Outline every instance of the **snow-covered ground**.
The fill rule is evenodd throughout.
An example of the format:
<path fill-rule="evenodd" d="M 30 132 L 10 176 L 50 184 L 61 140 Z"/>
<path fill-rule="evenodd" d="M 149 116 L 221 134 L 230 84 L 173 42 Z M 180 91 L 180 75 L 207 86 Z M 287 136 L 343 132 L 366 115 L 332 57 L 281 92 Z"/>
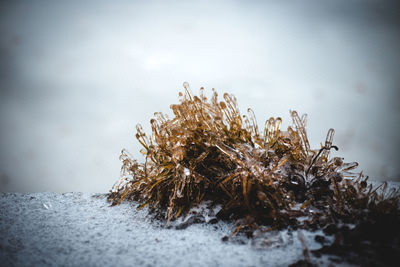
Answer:
<path fill-rule="evenodd" d="M 145 209 L 138 211 L 132 203 L 125 203 L 111 208 L 104 195 L 77 193 L 33 193 L 27 194 L 1 193 L 0 198 L 0 266 L 7 266 L 200 266 L 286 266 L 303 258 L 303 247 L 296 232 L 283 231 L 270 233 L 268 240 L 261 238 L 252 240 L 242 239 L 238 242 L 224 242 L 221 238 L 232 233 L 233 225 L 225 222 L 194 224 L 180 231 L 173 227 L 168 228 L 162 223 L 152 220 Z M 315 249 L 321 246 L 313 240 L 316 233 L 302 232 L 308 249 Z M 326 263 L 328 258 L 324 257 L 316 260 L 320 264 Z"/>

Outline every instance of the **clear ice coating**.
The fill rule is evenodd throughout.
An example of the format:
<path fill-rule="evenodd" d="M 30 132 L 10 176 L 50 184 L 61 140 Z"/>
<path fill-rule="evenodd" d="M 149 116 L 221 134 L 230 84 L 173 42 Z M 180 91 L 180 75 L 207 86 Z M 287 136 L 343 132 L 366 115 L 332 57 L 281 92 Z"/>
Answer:
<path fill-rule="evenodd" d="M 300 136 L 302 141 L 304 153 L 308 154 L 310 150 L 310 147 L 306 132 L 306 127 L 296 111 L 292 111 L 291 114 L 293 121 L 296 127 L 296 129 Z M 306 115 L 304 118 L 304 123 L 307 121 L 306 120 Z"/>
<path fill-rule="evenodd" d="M 322 156 L 323 160 L 327 161 L 329 155 L 333 140 L 334 133 L 335 133 L 334 129 L 330 128 L 327 134 L 327 135 L 325 143 L 324 151 L 322 152 Z"/>
<path fill-rule="evenodd" d="M 293 224 L 303 228 L 309 221 L 296 218 L 309 218 L 323 226 L 340 216 L 361 216 L 359 211 L 368 209 L 370 201 L 386 201 L 382 192 L 365 186 L 367 177 L 351 172 L 359 165 L 355 162 L 347 163 L 340 157 L 330 158 L 330 150 L 338 148 L 333 144 L 334 130 L 329 128 L 324 145 L 316 149 L 311 149 L 307 134 L 307 114 L 301 116 L 295 111 L 290 112 L 293 122 L 286 130 L 281 129 L 283 119 L 271 117 L 265 123 L 264 129 L 259 129 L 254 111 L 249 108 L 246 115 L 241 116 L 235 96 L 224 92 L 222 101 L 213 88 L 210 101 L 204 95 L 204 89 L 200 90 L 200 96 L 193 95 L 190 91 L 189 83 L 184 82 L 185 92 L 179 93 L 180 103 L 171 105 L 173 117 L 169 118 L 161 113 L 156 112 L 150 121 L 152 132 L 148 137 L 139 124 L 136 128 L 137 132 L 136 137 L 143 147 L 141 151 L 146 161 L 140 164 L 123 149 L 120 158 L 122 162 L 121 179 L 113 188 L 108 199 L 114 204 L 118 204 L 124 199 L 134 199 L 140 201 L 142 207 L 147 205 L 163 213 L 168 222 L 188 213 L 191 209 L 205 200 L 210 200 L 221 206 L 220 216 L 228 218 L 234 217 L 241 219 L 236 232 L 246 226 L 257 230 L 257 225 L 267 225 L 273 229 L 277 229 Z M 398 195 L 390 195 L 398 200 Z"/>

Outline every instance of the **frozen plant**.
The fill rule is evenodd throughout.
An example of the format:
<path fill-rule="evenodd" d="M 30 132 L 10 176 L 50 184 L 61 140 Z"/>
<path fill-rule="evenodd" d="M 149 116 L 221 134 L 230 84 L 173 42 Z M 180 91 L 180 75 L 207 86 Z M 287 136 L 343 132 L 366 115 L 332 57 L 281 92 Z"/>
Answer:
<path fill-rule="evenodd" d="M 385 183 L 380 190 L 367 185 L 368 177 L 350 172 L 359 165 L 355 162 L 346 163 L 339 157 L 329 158 L 330 149 L 338 149 L 333 143 L 334 129 L 329 130 L 324 144 L 319 149 L 311 149 L 308 141 L 306 129 L 306 115 L 300 117 L 295 110 L 290 113 L 294 123 L 285 131 L 281 129 L 281 118 L 270 118 L 260 131 L 253 111 L 249 108 L 247 115 L 241 115 L 238 108 L 236 98 L 232 95 L 225 93 L 221 102 L 214 90 L 210 101 L 204 96 L 204 88 L 200 88 L 200 96 L 190 94 L 188 83 L 184 83 L 185 93 L 179 93 L 180 104 L 171 105 L 174 117 L 170 119 L 166 115 L 156 112 L 151 120 L 152 134 L 148 137 L 138 124 L 136 137 L 143 147 L 145 163 L 139 163 L 123 149 L 120 158 L 122 162 L 121 181 L 114 186 L 108 198 L 115 205 L 125 199 L 136 200 L 141 203 L 139 208 L 148 205 L 152 210 L 165 215 L 167 222 L 184 214 L 204 200 L 210 200 L 223 207 L 218 216 L 223 219 L 235 219 L 238 223 L 237 231 L 243 228 L 258 229 L 260 225 L 267 226 L 271 229 L 281 229 L 288 226 L 308 228 L 321 228 L 338 220 L 353 222 L 360 219 L 373 212 L 398 213 L 399 194 L 395 191 L 385 195 Z M 307 215 L 307 220 L 296 220 Z"/>

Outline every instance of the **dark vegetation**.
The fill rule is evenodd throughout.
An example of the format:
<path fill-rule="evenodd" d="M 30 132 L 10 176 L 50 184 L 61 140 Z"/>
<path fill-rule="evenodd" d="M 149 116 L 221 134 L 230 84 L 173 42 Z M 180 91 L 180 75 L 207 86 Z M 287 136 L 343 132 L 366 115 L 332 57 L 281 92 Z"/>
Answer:
<path fill-rule="evenodd" d="M 363 174 L 351 172 L 358 166 L 357 162 L 345 163 L 341 157 L 329 157 L 331 149 L 339 150 L 333 143 L 334 129 L 329 129 L 325 142 L 317 149 L 311 149 L 306 134 L 306 115 L 300 117 L 296 111 L 290 112 L 294 123 L 285 131 L 280 129 L 282 118 L 270 118 L 260 130 L 253 112 L 250 108 L 247 115 L 240 114 L 235 97 L 225 93 L 221 102 L 215 90 L 210 100 L 205 97 L 202 88 L 199 96 L 192 95 L 185 82 L 185 93 L 180 93 L 180 104 L 170 105 L 174 115 L 172 119 L 160 113 L 155 113 L 155 118 L 151 120 L 152 133 L 149 138 L 138 125 L 136 137 L 143 147 L 145 163 L 139 163 L 123 150 L 120 158 L 123 163 L 120 182 L 114 187 L 109 195 L 109 199 L 115 206 L 125 199 L 140 201 L 140 207 L 149 206 L 151 211 L 163 216 L 167 223 L 187 213 L 205 199 L 221 206 L 222 210 L 217 215 L 218 219 L 235 221 L 237 226 L 232 235 L 243 234 L 251 238 L 254 231 L 263 226 L 264 231 L 280 230 L 285 228 L 314 230 L 323 229 L 325 234 L 335 236 L 333 244 L 325 245 L 323 235 L 315 240 L 324 246 L 311 254 L 317 257 L 322 254 L 332 254 L 352 263 L 364 265 L 394 265 L 400 260 L 399 237 L 399 194 L 397 190 L 388 192 L 385 182 L 374 189 Z M 309 253 L 305 247 L 305 259 L 298 264 L 311 264 Z"/>

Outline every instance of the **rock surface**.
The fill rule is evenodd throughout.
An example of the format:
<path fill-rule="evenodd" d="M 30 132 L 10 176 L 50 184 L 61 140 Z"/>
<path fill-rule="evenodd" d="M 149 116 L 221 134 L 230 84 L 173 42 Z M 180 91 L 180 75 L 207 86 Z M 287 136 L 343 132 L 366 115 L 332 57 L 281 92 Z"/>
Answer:
<path fill-rule="evenodd" d="M 205 218 L 204 222 L 189 224 L 184 227 L 165 227 L 164 223 L 153 220 L 146 209 L 136 210 L 136 203 L 123 203 L 118 206 L 110 207 L 105 195 L 77 193 L 32 193 L 28 194 L 10 193 L 1 193 L 0 198 L 0 266 L 7 266 L 286 266 L 304 259 L 303 246 L 298 237 L 298 233 L 286 231 L 271 233 L 261 238 L 251 240 L 242 239 L 237 242 L 224 242 L 223 237 L 231 234 L 235 226 L 224 222 L 217 222 L 211 218 Z M 320 230 L 314 233 L 302 231 L 308 249 L 316 249 L 322 246 L 314 240 L 315 235 L 321 235 Z M 321 256 L 316 264 L 326 264 L 332 260 Z"/>

